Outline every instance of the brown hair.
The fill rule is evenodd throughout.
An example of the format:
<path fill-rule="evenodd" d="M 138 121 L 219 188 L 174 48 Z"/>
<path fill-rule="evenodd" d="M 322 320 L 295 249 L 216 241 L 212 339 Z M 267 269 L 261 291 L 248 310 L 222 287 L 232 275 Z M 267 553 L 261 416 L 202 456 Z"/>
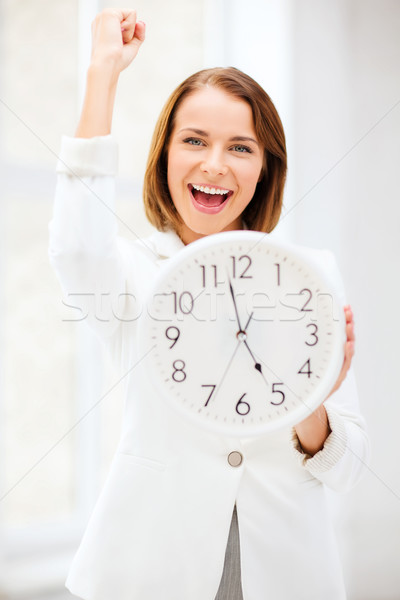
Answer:
<path fill-rule="evenodd" d="M 266 232 L 271 232 L 278 222 L 282 206 L 283 192 L 287 167 L 285 137 L 281 120 L 268 94 L 250 77 L 235 67 L 207 69 L 197 72 L 180 84 L 168 99 L 157 122 L 151 144 L 144 182 L 144 203 L 147 219 L 159 230 L 164 230 L 172 226 L 178 232 L 181 224 L 181 219 L 172 201 L 167 182 L 168 148 L 174 125 L 175 116 L 182 101 L 191 94 L 206 86 L 213 86 L 247 102 L 252 110 L 255 129 L 259 143 L 264 147 L 264 167 L 253 197 L 243 213 L 243 219 L 249 229 Z"/>

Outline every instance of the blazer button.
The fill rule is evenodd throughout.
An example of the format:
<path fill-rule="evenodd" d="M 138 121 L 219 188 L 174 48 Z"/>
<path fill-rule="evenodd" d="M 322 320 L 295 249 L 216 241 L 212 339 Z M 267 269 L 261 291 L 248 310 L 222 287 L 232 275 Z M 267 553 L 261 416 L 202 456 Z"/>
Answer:
<path fill-rule="evenodd" d="M 236 451 L 232 451 L 228 456 L 228 462 L 230 466 L 234 467 L 238 467 L 242 464 L 243 460 L 243 456 L 240 452 Z"/>

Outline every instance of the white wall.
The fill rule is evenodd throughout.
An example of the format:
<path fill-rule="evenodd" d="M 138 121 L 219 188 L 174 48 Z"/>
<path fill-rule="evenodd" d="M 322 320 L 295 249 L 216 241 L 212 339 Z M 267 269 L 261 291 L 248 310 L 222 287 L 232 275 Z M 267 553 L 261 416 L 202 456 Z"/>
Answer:
<path fill-rule="evenodd" d="M 400 3 L 393 1 L 356 0 L 332 2 L 308 0 L 297 5 L 294 34 L 296 51 L 294 111 L 296 127 L 296 151 L 294 157 L 296 195 L 300 198 L 311 189 L 293 214 L 299 241 L 316 245 L 329 245 L 336 252 L 355 314 L 357 341 L 355 367 L 363 411 L 369 424 L 373 448 L 372 468 L 362 483 L 342 502 L 345 508 L 341 522 L 341 540 L 347 559 L 345 563 L 351 597 L 359 600 L 400 598 L 400 578 L 398 559 L 400 552 L 400 470 L 397 464 L 399 453 L 397 426 L 400 416 L 399 392 L 396 377 L 398 371 L 400 322 L 396 310 L 400 291 L 398 259 L 400 252 L 399 234 L 400 212 L 397 172 L 400 156 L 400 82 L 398 70 L 400 55 Z"/>
<path fill-rule="evenodd" d="M 397 433 L 400 411 L 398 384 L 400 324 L 397 307 L 400 294 L 399 260 L 400 254 L 400 210 L 398 176 L 400 157 L 400 2 L 393 0 L 276 0 L 240 2 L 236 0 L 225 4 L 226 18 L 225 62 L 242 68 L 258 79 L 273 98 L 288 130 L 289 187 L 282 224 L 295 241 L 315 247 L 328 247 L 335 252 L 344 278 L 349 300 L 355 313 L 357 344 L 354 362 L 363 412 L 369 425 L 373 449 L 372 463 L 363 481 L 352 492 L 335 501 L 337 526 L 350 600 L 394 600 L 400 598 L 400 471 L 398 464 L 400 445 Z"/>

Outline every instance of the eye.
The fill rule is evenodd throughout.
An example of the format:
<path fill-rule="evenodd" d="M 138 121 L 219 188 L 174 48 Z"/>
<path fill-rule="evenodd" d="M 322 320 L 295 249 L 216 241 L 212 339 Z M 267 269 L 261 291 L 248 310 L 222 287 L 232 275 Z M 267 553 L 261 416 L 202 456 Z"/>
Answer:
<path fill-rule="evenodd" d="M 241 145 L 237 145 L 233 147 L 233 150 L 240 153 L 252 153 L 252 149 L 247 146 Z"/>
<path fill-rule="evenodd" d="M 186 143 L 195 146 L 201 146 L 203 143 L 200 139 L 196 138 L 186 138 L 185 140 L 184 138 L 184 143 Z"/>

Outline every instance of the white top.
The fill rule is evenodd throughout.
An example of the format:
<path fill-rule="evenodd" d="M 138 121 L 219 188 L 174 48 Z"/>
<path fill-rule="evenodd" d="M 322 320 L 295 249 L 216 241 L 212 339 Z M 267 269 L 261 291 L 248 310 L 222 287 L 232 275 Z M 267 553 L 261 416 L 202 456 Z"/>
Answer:
<path fill-rule="evenodd" d="M 88 139 L 64 138 L 58 169 L 59 174 L 53 219 L 50 225 L 50 258 L 66 296 L 73 294 L 75 307 L 79 298 L 89 324 L 105 343 L 124 377 L 126 400 L 121 439 L 107 479 L 69 573 L 67 586 L 72 593 L 87 600 L 214 600 L 220 582 L 233 507 L 236 502 L 240 537 L 243 600 L 322 600 L 343 600 L 345 593 L 324 487 L 342 492 L 352 487 L 358 480 L 368 459 L 369 447 L 364 422 L 359 413 L 355 383 L 351 370 L 341 388 L 325 403 L 332 432 L 321 451 L 312 458 L 302 453 L 292 427 L 263 437 L 248 439 L 227 438 L 198 429 L 166 405 L 147 380 L 136 345 L 135 336 L 142 303 L 155 273 L 184 246 L 175 232 L 157 232 L 149 238 L 132 242 L 118 236 L 114 205 L 117 146 L 110 136 Z M 315 255 L 327 271 L 336 269 L 331 253 L 316 250 Z M 240 452 L 244 460 L 237 466 L 228 457 L 233 452 Z M 96 317 L 95 302 L 102 298 L 101 320 Z"/>

